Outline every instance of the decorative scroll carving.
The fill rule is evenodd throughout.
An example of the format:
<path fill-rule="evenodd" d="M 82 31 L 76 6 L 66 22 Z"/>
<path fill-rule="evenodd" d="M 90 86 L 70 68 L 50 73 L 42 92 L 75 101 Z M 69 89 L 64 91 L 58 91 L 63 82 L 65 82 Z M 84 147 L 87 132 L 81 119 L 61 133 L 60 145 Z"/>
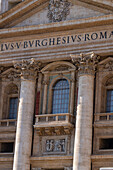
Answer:
<path fill-rule="evenodd" d="M 65 20 L 66 20 L 67 15 L 69 15 L 70 9 L 69 10 L 70 2 L 67 1 L 69 0 L 50 0 L 49 4 L 48 9 L 49 10 L 47 15 L 50 21 L 53 22 L 59 22 Z"/>
<path fill-rule="evenodd" d="M 73 63 L 75 64 L 76 68 L 79 72 L 79 75 L 85 74 L 94 75 L 97 64 L 100 57 L 95 54 L 92 52 L 90 53 L 84 54 L 80 54 L 80 56 L 72 55 L 71 55 Z"/>
<path fill-rule="evenodd" d="M 22 62 L 20 63 L 14 63 L 14 67 L 17 69 L 21 70 L 21 77 L 25 79 L 31 79 L 36 78 L 37 74 L 37 70 L 38 71 L 41 64 L 40 62 L 36 62 L 33 58 L 30 60 L 22 60 Z"/>
<path fill-rule="evenodd" d="M 50 139 L 51 140 L 46 140 L 46 152 L 65 152 L 65 139 L 56 140 Z"/>

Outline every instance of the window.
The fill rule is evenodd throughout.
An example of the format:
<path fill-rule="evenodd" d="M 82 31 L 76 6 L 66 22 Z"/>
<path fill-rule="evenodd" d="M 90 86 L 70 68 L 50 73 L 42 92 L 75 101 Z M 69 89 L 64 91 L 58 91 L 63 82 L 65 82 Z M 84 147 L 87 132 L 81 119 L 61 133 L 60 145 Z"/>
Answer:
<path fill-rule="evenodd" d="M 10 98 L 9 105 L 9 119 L 16 119 L 17 117 L 18 101 L 18 98 L 16 97 L 12 97 L 14 98 Z"/>
<path fill-rule="evenodd" d="M 107 90 L 107 99 L 106 112 L 113 112 L 113 90 Z"/>
<path fill-rule="evenodd" d="M 12 153 L 13 151 L 14 142 L 9 142 L 11 143 L 8 142 L 6 143 L 1 143 L 1 153 Z"/>
<path fill-rule="evenodd" d="M 109 149 L 113 149 L 113 138 L 108 138 L 106 139 L 100 139 L 99 145 L 99 149 L 105 149 L 103 150 Z"/>
<path fill-rule="evenodd" d="M 53 87 L 52 91 L 53 89 L 52 104 L 52 112 L 53 114 L 60 113 L 68 113 L 69 101 L 69 84 L 67 80 L 65 79 L 61 79 L 57 81 Z"/>

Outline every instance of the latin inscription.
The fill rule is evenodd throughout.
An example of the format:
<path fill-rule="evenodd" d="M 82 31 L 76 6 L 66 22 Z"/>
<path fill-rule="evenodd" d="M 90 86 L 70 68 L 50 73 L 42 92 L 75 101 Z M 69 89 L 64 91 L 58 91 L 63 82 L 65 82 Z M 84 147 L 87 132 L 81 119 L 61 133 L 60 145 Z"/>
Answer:
<path fill-rule="evenodd" d="M 43 47 L 55 46 L 59 46 L 69 44 L 79 44 L 83 42 L 87 42 L 101 40 L 113 39 L 113 31 L 102 31 L 98 32 L 88 33 L 78 34 L 63 36 L 53 37 L 41 39 L 27 40 L 15 42 L 3 43 L 0 44 L 0 49 L 1 53 L 3 51 L 9 51 L 22 49 L 39 48 L 39 49 Z"/>

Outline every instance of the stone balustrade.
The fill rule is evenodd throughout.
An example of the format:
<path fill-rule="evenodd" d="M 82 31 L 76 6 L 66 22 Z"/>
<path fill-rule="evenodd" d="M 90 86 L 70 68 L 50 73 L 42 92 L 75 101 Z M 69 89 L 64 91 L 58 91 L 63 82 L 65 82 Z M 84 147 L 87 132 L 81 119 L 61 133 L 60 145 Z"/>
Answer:
<path fill-rule="evenodd" d="M 95 122 L 100 121 L 112 121 L 113 119 L 113 113 L 96 113 L 95 116 Z"/>
<path fill-rule="evenodd" d="M 15 119 L 3 119 L 5 120 L 0 120 L 0 127 L 5 127 L 16 126 L 17 122 L 17 120 Z"/>
<path fill-rule="evenodd" d="M 72 114 L 66 113 L 63 113 L 59 114 L 50 114 L 36 115 L 36 120 L 35 125 L 38 124 L 38 125 L 43 123 L 52 122 L 56 123 L 61 122 L 61 121 L 67 123 L 65 122 L 69 123 L 73 123 L 74 121 L 74 116 Z"/>
<path fill-rule="evenodd" d="M 36 119 L 34 127 L 37 131 L 38 134 L 41 135 L 51 135 L 55 134 L 59 135 L 66 134 L 71 134 L 72 130 L 72 129 L 74 126 L 74 121 L 75 123 L 74 116 L 72 114 L 66 113 L 62 113 L 60 114 L 48 114 L 36 115 Z"/>

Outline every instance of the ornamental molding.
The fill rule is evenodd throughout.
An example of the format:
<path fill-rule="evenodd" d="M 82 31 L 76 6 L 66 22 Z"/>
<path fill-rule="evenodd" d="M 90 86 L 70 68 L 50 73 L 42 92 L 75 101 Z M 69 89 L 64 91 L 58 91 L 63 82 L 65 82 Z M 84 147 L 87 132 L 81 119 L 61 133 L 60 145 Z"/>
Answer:
<path fill-rule="evenodd" d="M 107 58 L 100 62 L 98 67 L 100 71 L 109 71 L 107 72 L 112 71 L 113 71 L 113 58 L 111 57 L 107 57 Z"/>
<path fill-rule="evenodd" d="M 17 70 L 13 68 L 10 68 L 6 70 L 1 74 L 0 78 L 1 76 L 2 79 L 6 79 L 10 81 L 14 81 L 15 79 L 19 79 L 20 77 L 20 72 Z"/>
<path fill-rule="evenodd" d="M 49 18 L 50 22 L 59 22 L 65 20 L 66 20 L 67 15 L 69 15 L 70 11 L 69 5 L 70 7 L 70 2 L 67 1 L 69 0 L 50 0 L 49 4 L 48 9 L 49 10 L 47 16 Z"/>
<path fill-rule="evenodd" d="M 109 62 L 103 65 L 103 67 L 104 69 L 109 71 L 113 71 L 113 61 L 109 61 Z"/>
<path fill-rule="evenodd" d="M 92 52 L 88 53 L 84 54 L 82 52 L 79 56 L 71 54 L 73 55 L 71 55 L 72 61 L 75 65 L 76 67 L 76 69 L 78 72 L 79 77 L 81 75 L 86 75 L 84 74 L 90 75 L 94 75 L 98 62 L 100 57 L 95 54 Z"/>
<path fill-rule="evenodd" d="M 44 128 L 46 127 L 41 128 L 43 127 L 39 128 L 35 127 L 37 131 L 37 134 L 40 136 L 54 136 L 58 135 L 56 136 L 63 135 L 71 135 L 72 131 L 73 131 L 73 127 L 65 127 L 61 126 L 63 127 L 50 127 Z"/>
<path fill-rule="evenodd" d="M 37 75 L 38 70 L 39 71 L 41 64 L 40 62 L 36 62 L 33 58 L 29 60 L 22 60 L 22 62 L 20 63 L 14 63 L 14 67 L 19 70 L 20 70 L 21 74 L 21 78 L 26 79 L 36 79 Z"/>

